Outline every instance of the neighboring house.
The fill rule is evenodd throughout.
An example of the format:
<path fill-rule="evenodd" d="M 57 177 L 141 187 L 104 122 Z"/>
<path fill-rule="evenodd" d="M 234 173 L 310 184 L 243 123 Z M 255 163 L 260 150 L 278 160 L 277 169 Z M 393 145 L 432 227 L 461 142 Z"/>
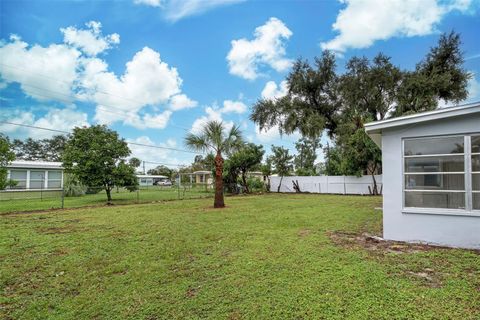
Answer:
<path fill-rule="evenodd" d="M 152 186 L 161 181 L 167 180 L 168 178 L 167 176 L 159 175 L 142 175 L 138 174 L 136 175 L 140 186 Z"/>
<path fill-rule="evenodd" d="M 16 182 L 16 185 L 7 189 L 10 191 L 33 190 L 61 190 L 63 187 L 63 168 L 61 162 L 28 161 L 14 161 L 7 166 L 8 171 L 7 178 Z"/>
<path fill-rule="evenodd" d="M 194 180 L 196 184 L 211 184 L 213 183 L 213 179 L 212 172 L 210 171 L 196 171 L 192 173 L 194 177 Z"/>
<path fill-rule="evenodd" d="M 383 176 L 383 225 L 384 239 L 428 243 L 449 246 L 480 249 L 480 103 L 474 103 L 370 123 L 365 125 L 366 132 L 382 148 Z"/>

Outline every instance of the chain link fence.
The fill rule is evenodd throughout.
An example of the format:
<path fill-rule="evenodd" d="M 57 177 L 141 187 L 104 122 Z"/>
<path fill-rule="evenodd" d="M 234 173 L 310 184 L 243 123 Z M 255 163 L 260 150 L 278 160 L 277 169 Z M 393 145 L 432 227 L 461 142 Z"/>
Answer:
<path fill-rule="evenodd" d="M 103 187 L 92 187 L 78 186 L 73 188 L 53 190 L 6 190 L 0 191 L 0 213 L 21 212 L 65 208 L 71 208 L 104 205 L 107 203 L 107 193 Z M 213 184 L 186 184 L 188 185 L 154 186 L 120 187 L 115 187 L 110 191 L 112 204 L 130 204 L 177 200 L 206 198 L 214 196 L 215 188 Z"/>

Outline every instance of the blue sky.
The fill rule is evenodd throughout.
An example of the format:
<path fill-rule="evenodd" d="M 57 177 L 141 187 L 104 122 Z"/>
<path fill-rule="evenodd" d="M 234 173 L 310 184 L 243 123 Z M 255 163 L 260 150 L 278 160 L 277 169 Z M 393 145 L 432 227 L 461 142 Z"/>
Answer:
<path fill-rule="evenodd" d="M 375 56 L 380 51 L 392 57 L 393 63 L 410 70 L 435 45 L 440 34 L 452 30 L 461 33 L 466 59 L 465 67 L 476 75 L 470 84 L 470 101 L 480 100 L 480 45 L 478 41 L 480 26 L 479 2 L 467 0 L 437 1 L 433 0 L 403 1 L 278 1 L 196 0 L 49 1 L 2 1 L 0 7 L 0 120 L 69 131 L 73 126 L 105 122 L 129 141 L 152 145 L 184 149 L 183 138 L 187 131 L 198 131 L 204 121 L 211 119 L 223 120 L 227 125 L 239 124 L 247 139 L 265 146 L 267 152 L 272 144 L 293 148 L 297 135 L 280 137 L 277 131 L 259 132 L 248 118 L 250 108 L 257 99 L 281 96 L 286 89 L 282 84 L 293 60 L 300 57 L 312 60 L 324 49 L 336 51 L 338 58 L 338 70 L 342 73 L 345 62 L 353 55 Z M 174 164 L 191 163 L 193 154 L 144 147 L 132 146 L 134 154 L 143 160 Z M 51 132 L 0 124 L 0 131 L 12 137 L 48 138 Z"/>

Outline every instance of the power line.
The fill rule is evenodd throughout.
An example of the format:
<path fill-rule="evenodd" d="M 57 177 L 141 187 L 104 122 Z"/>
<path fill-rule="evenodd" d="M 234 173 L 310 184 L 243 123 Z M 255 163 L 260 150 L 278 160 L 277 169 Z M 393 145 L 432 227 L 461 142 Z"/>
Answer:
<path fill-rule="evenodd" d="M 27 69 L 19 67 L 6 64 L 0 62 L 0 65 L 10 68 L 20 70 L 30 74 L 49 79 L 70 85 L 73 85 L 70 82 L 49 76 L 41 73 L 33 72 Z M 120 115 L 124 117 L 128 115 L 128 111 L 118 107 L 107 104 L 102 103 L 96 105 L 101 108 L 102 112 Z M 44 91 L 50 92 L 54 94 L 61 95 L 69 99 L 77 101 L 84 102 L 80 98 L 56 91 L 36 86 L 30 84 L 26 84 L 22 83 L 21 85 L 33 88 Z M 99 93 L 107 95 L 136 103 L 136 104 L 145 105 L 145 103 L 140 101 L 124 97 L 105 91 L 95 89 L 94 93 Z M 37 92 L 34 93 L 37 95 L 42 96 L 42 97 L 61 101 L 65 103 L 72 103 L 72 101 L 50 96 Z M 187 131 L 191 130 L 189 128 L 174 124 L 173 121 L 169 121 L 169 125 Z M 286 138 L 281 134 L 280 139 L 286 142 L 295 143 L 295 141 Z M 115 112 L 111 110 L 104 108 L 107 107 L 121 111 L 122 112 Z M 19 82 L 11 79 L 6 79 L 7 81 L 14 82 Z M 126 119 L 121 119 L 124 121 Z"/>
<path fill-rule="evenodd" d="M 45 91 L 50 92 L 57 95 L 61 95 L 72 100 L 63 99 L 59 97 L 52 97 L 51 95 L 47 95 L 39 92 L 35 92 L 35 96 L 36 95 L 49 99 L 60 101 L 64 103 L 71 104 L 75 100 L 83 102 L 79 98 L 56 91 L 28 84 L 23 84 L 21 85 Z M 112 105 L 104 104 L 98 104 L 97 106 L 101 108 L 101 111 L 113 114 L 121 115 L 123 117 L 128 116 L 129 112 L 125 110 Z M 182 126 L 174 125 L 170 120 L 170 125 L 186 131 L 190 130 L 190 129 Z M 106 109 L 106 107 L 112 108 L 123 112 L 117 112 L 110 110 Z M 10 81 L 12 80 L 6 79 Z M 121 119 L 124 120 L 126 119 Z"/>
<path fill-rule="evenodd" d="M 127 144 L 139 146 L 146 147 L 161 149 L 173 151 L 189 153 L 196 154 L 205 154 L 203 153 L 180 149 L 175 148 L 158 146 L 139 143 L 126 141 Z M 53 129 L 42 127 L 32 125 L 15 123 L 7 121 L 0 121 L 0 123 L 17 126 L 30 128 L 35 129 L 44 130 L 54 132 L 62 133 L 66 134 L 70 134 L 71 132 L 61 130 Z"/>

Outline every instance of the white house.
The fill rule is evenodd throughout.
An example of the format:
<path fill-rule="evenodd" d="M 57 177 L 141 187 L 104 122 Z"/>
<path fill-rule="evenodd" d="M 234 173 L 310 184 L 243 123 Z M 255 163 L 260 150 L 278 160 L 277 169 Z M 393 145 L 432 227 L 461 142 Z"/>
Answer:
<path fill-rule="evenodd" d="M 61 162 L 30 161 L 13 161 L 11 164 L 7 165 L 7 178 L 15 181 L 16 185 L 7 189 L 9 190 L 53 190 L 61 190 L 63 187 L 63 168 Z"/>
<path fill-rule="evenodd" d="M 159 175 L 142 175 L 138 174 L 136 175 L 140 186 L 150 186 L 154 185 L 158 182 L 161 181 L 166 180 L 169 178 L 167 176 Z"/>
<path fill-rule="evenodd" d="M 383 176 L 383 225 L 384 239 L 428 243 L 449 246 L 480 249 L 480 103 L 474 103 L 370 123 L 365 125 L 366 132 L 382 148 Z"/>

